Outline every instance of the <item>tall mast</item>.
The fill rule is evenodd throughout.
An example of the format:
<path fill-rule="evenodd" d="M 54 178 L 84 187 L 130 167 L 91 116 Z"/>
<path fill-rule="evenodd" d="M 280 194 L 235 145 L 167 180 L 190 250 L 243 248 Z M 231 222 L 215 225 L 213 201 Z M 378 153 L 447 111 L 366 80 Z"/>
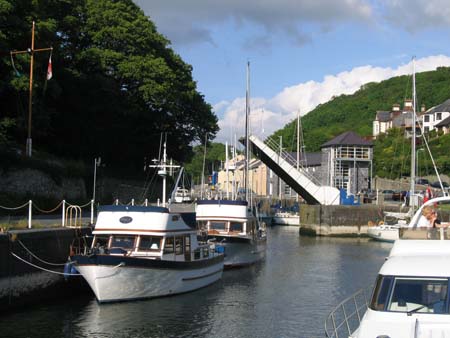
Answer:
<path fill-rule="evenodd" d="M 249 169 L 249 146 L 248 142 L 249 132 L 249 125 L 250 103 L 250 79 L 249 75 L 250 69 L 250 63 L 248 60 L 247 65 L 247 70 L 246 103 L 246 108 L 245 131 L 245 165 L 244 180 L 245 198 L 247 202 L 249 199 L 249 195 L 248 191 L 249 181 L 248 177 Z"/>
<path fill-rule="evenodd" d="M 416 150 L 416 97 L 415 74 L 415 58 L 413 58 L 413 78 L 412 76 L 413 82 L 413 104 L 412 123 L 412 127 L 411 150 L 411 185 L 410 200 L 411 210 L 414 210 L 415 204 L 415 200 L 414 196 L 415 192 L 415 178 L 416 172 L 415 174 Z"/>

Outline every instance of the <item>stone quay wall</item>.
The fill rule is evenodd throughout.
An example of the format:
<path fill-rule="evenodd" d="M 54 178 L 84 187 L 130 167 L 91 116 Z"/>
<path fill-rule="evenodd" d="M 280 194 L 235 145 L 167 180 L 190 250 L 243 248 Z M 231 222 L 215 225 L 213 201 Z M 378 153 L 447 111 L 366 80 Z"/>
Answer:
<path fill-rule="evenodd" d="M 316 236 L 332 236 L 351 237 L 366 236 L 369 224 L 376 224 L 383 219 L 383 211 L 379 206 L 366 204 L 368 205 L 350 206 L 332 206 L 310 205 L 301 205 L 300 210 L 300 234 Z"/>
<path fill-rule="evenodd" d="M 38 303 L 41 301 L 69 294 L 73 283 L 82 285 L 82 277 L 74 277 L 71 282 L 66 282 L 62 273 L 64 269 L 64 265 L 67 261 L 71 244 L 82 236 L 91 234 L 90 226 L 77 229 L 69 228 L 17 230 L 0 234 L 0 309 L 4 311 Z M 54 272 L 48 272 L 30 265 L 13 256 L 13 254 L 28 262 L 37 266 Z M 60 264 L 52 265 L 47 263 Z"/>

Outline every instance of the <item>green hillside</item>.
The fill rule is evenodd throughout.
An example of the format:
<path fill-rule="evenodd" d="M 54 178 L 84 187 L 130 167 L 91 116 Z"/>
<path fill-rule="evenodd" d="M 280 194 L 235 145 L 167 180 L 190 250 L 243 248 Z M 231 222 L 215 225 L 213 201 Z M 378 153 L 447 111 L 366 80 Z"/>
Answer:
<path fill-rule="evenodd" d="M 341 133 L 349 130 L 353 130 L 362 136 L 372 136 L 372 124 L 377 110 L 391 110 L 393 104 L 398 103 L 402 105 L 405 99 L 411 98 L 412 88 L 412 81 L 411 76 L 399 76 L 377 83 L 368 83 L 355 93 L 351 95 L 342 95 L 333 99 L 326 103 L 319 106 L 302 118 L 302 124 L 306 148 L 308 152 L 320 150 L 320 145 Z M 428 108 L 441 103 L 450 97 L 450 67 L 441 67 L 436 70 L 416 74 L 417 108 L 423 104 Z M 296 121 L 292 121 L 282 129 L 273 134 L 274 138 L 283 135 L 283 145 L 289 149 L 296 146 Z"/>

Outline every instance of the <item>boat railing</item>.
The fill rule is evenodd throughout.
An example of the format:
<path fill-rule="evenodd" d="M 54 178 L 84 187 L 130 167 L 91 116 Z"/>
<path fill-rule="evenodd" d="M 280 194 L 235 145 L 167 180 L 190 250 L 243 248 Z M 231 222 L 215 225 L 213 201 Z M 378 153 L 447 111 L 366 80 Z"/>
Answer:
<path fill-rule="evenodd" d="M 424 228 L 426 229 L 418 228 L 399 228 L 399 236 L 401 239 L 426 240 L 426 239 L 433 240 L 450 240 L 450 232 L 448 228 Z"/>
<path fill-rule="evenodd" d="M 324 324 L 325 328 L 325 333 L 327 338 L 338 338 L 349 337 L 359 326 L 363 316 L 368 307 L 371 294 L 372 287 L 368 287 L 359 290 L 338 304 L 328 315 Z"/>

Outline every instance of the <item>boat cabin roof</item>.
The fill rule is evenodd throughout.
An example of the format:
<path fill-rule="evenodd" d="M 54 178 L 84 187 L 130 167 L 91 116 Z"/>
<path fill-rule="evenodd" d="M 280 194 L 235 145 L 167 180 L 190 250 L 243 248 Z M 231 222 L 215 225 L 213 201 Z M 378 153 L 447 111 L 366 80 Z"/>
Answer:
<path fill-rule="evenodd" d="M 191 232 L 195 232 L 196 228 L 196 220 L 195 213 L 170 213 L 168 209 L 163 207 L 146 206 L 118 206 L 113 205 L 109 206 L 104 206 L 99 208 L 99 212 L 93 234 L 141 234 L 156 235 L 181 234 Z"/>
<path fill-rule="evenodd" d="M 387 260 L 380 270 L 380 274 L 384 275 L 426 277 L 450 277 L 450 241 L 434 240 L 397 240 L 394 245 Z"/>
<path fill-rule="evenodd" d="M 381 275 L 399 276 L 406 277 L 443 277 L 450 278 L 450 255 L 446 255 L 442 256 L 438 255 L 427 255 L 423 256 L 398 256 L 390 258 L 386 261 L 380 270 Z"/>

